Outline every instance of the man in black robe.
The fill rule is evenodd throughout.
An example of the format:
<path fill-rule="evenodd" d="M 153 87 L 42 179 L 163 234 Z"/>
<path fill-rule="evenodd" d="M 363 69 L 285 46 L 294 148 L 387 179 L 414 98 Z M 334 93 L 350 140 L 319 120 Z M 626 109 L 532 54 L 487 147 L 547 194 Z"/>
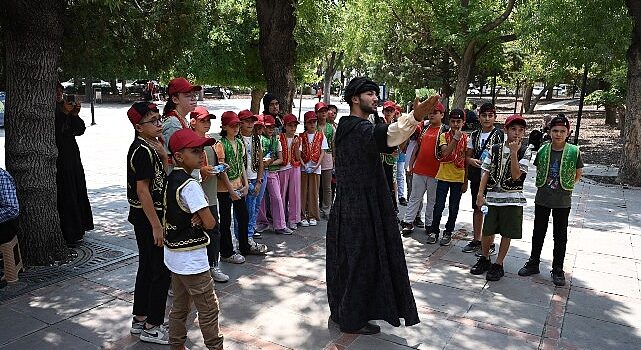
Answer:
<path fill-rule="evenodd" d="M 401 237 L 395 217 L 392 198 L 384 174 L 380 153 L 391 153 L 394 147 L 406 140 L 415 130 L 417 124 L 431 111 L 438 100 L 436 95 L 421 103 L 415 102 L 414 111 L 408 115 L 401 116 L 397 122 L 390 124 L 372 124 L 367 118 L 376 111 L 379 89 L 377 84 L 362 76 L 351 80 L 345 91 L 345 100 L 350 106 L 350 115 L 340 118 L 335 138 L 337 188 L 335 201 L 331 210 L 327 230 L 326 266 L 328 299 L 331 313 L 331 320 L 340 326 L 341 331 L 348 333 L 373 334 L 380 332 L 379 326 L 368 321 L 373 320 L 384 320 L 394 326 L 400 326 L 399 318 L 404 318 L 406 327 L 420 322 L 409 280 Z"/>
<path fill-rule="evenodd" d="M 94 229 L 92 213 L 87 193 L 85 175 L 80 156 L 80 152 L 75 137 L 85 133 L 85 123 L 79 116 L 80 104 L 63 101 L 63 87 L 59 84 L 56 90 L 56 99 L 55 130 L 56 144 L 58 151 L 56 180 L 57 186 L 57 203 L 61 229 L 67 245 L 76 246 L 82 242 L 85 232 Z"/>

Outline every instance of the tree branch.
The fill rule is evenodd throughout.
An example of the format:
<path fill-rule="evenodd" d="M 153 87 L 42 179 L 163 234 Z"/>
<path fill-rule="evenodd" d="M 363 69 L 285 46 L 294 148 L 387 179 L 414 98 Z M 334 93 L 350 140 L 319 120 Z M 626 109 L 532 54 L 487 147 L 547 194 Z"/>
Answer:
<path fill-rule="evenodd" d="M 515 0 L 509 0 L 506 8 L 504 12 L 499 16 L 492 21 L 484 25 L 481 29 L 482 32 L 488 32 L 496 28 L 506 20 L 510 15 L 512 11 L 514 6 Z"/>
<path fill-rule="evenodd" d="M 450 55 L 457 65 L 459 65 L 461 61 L 461 57 L 460 56 L 455 50 L 455 49 L 449 46 L 448 46 L 444 48 L 446 52 Z"/>

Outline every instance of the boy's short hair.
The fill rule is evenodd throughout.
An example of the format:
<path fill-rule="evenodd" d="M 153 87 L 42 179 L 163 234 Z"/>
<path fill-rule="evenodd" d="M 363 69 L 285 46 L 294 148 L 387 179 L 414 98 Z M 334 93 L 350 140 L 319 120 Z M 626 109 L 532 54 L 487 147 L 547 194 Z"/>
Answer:
<path fill-rule="evenodd" d="M 127 112 L 127 116 L 132 124 L 133 125 L 139 124 L 142 119 L 150 112 L 154 112 L 159 113 L 157 106 L 153 103 L 141 101 L 142 102 L 135 102 L 130 108 Z"/>
<path fill-rule="evenodd" d="M 491 103 L 487 102 L 483 104 L 482 104 L 480 108 L 479 113 L 481 114 L 489 112 L 495 114 L 496 112 L 495 106 Z"/>

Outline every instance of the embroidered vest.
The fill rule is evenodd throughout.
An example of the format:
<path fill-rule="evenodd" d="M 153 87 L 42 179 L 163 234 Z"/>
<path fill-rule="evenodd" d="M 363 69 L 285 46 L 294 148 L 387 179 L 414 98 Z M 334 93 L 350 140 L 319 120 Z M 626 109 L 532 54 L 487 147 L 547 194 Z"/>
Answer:
<path fill-rule="evenodd" d="M 491 162 L 487 187 L 489 191 L 499 184 L 502 189 L 507 192 L 515 192 L 523 190 L 523 185 L 527 174 L 521 174 L 520 178 L 513 181 L 510 169 L 511 163 L 511 157 L 507 157 L 507 160 L 503 164 L 503 144 L 500 144 L 491 146 Z M 520 147 L 517 158 L 520 160 L 524 157 L 527 147 Z"/>
<path fill-rule="evenodd" d="M 333 126 L 329 123 L 326 123 L 323 132 L 328 142 L 329 149 L 325 151 L 327 152 L 325 153 L 332 153 L 332 146 L 330 141 L 333 140 L 334 131 L 335 131 Z M 317 130 L 321 131 L 321 129 L 317 127 Z"/>
<path fill-rule="evenodd" d="M 462 133 L 461 139 L 457 142 L 456 146 L 452 152 L 447 156 L 440 159 L 441 163 L 453 163 L 457 168 L 461 169 L 465 167 L 465 157 L 466 153 L 468 136 L 464 133 Z M 444 134 L 447 143 L 448 145 L 451 141 L 453 137 L 452 132 L 448 132 Z"/>
<path fill-rule="evenodd" d="M 204 229 L 198 226 L 192 226 L 191 219 L 193 215 L 180 201 L 180 192 L 189 182 L 193 181 L 197 184 L 199 182 L 187 174 L 183 168 L 175 168 L 168 176 L 168 183 L 164 201 L 166 209 L 164 220 L 164 244 L 168 249 L 182 251 L 192 250 L 209 245 L 210 238 Z"/>
<path fill-rule="evenodd" d="M 383 163 L 389 166 L 391 166 L 395 165 L 397 160 L 397 156 L 392 155 L 394 154 L 381 153 L 381 158 Z"/>
<path fill-rule="evenodd" d="M 283 150 L 283 165 L 290 164 L 294 167 L 299 167 L 301 164 L 301 162 L 296 160 L 294 156 L 294 148 L 296 141 L 297 136 L 295 135 L 293 139 L 291 147 L 288 147 L 287 142 L 287 136 L 282 132 L 279 136 L 281 145 Z"/>
<path fill-rule="evenodd" d="M 579 147 L 568 143 L 566 143 L 562 153 L 559 174 L 559 181 L 562 188 L 567 191 L 572 191 L 575 183 L 576 170 L 576 166 L 580 152 Z M 538 164 L 536 178 L 536 186 L 540 187 L 544 186 L 548 175 L 551 151 L 551 143 L 546 143 L 542 145 L 537 153 Z"/>
<path fill-rule="evenodd" d="M 299 135 L 301 138 L 302 148 L 301 157 L 303 162 L 306 163 L 311 160 L 317 164 L 320 158 L 322 142 L 324 135 L 322 132 L 315 132 L 313 140 L 310 145 L 307 134 L 308 133 L 304 132 Z"/>

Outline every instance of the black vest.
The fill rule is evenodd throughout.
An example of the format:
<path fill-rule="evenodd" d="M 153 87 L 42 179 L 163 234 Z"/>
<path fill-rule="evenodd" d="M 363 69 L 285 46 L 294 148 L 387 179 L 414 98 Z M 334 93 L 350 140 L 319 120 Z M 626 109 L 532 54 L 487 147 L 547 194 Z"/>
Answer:
<path fill-rule="evenodd" d="M 493 145 L 498 144 L 503 144 L 504 140 L 504 132 L 498 128 L 494 128 L 494 130 L 484 142 L 480 142 L 480 138 L 482 131 L 481 129 L 473 131 L 470 135 L 471 142 L 473 146 L 473 153 L 472 158 L 476 159 L 480 159 L 484 150 L 489 150 Z M 481 176 L 481 169 L 473 166 L 468 166 L 468 177 L 471 181 L 480 182 Z"/>
<path fill-rule="evenodd" d="M 205 230 L 198 226 L 192 226 L 191 219 L 193 215 L 180 201 L 180 191 L 191 181 L 198 182 L 181 168 L 175 168 L 168 177 L 168 183 L 164 201 L 166 209 L 164 223 L 164 245 L 171 250 L 185 251 L 192 250 L 206 246 L 210 243 L 210 239 Z"/>
<path fill-rule="evenodd" d="M 491 146 L 491 153 L 492 161 L 490 167 L 487 189 L 490 190 L 494 188 L 497 184 L 500 184 L 501 189 L 506 192 L 511 192 L 522 191 L 525 179 L 527 174 L 522 173 L 518 180 L 513 180 L 510 169 L 511 163 L 511 157 L 508 157 L 506 163 L 501 165 L 503 148 L 503 144 L 499 144 Z M 527 147 L 522 146 L 519 150 L 517 158 L 520 160 L 524 157 Z"/>

